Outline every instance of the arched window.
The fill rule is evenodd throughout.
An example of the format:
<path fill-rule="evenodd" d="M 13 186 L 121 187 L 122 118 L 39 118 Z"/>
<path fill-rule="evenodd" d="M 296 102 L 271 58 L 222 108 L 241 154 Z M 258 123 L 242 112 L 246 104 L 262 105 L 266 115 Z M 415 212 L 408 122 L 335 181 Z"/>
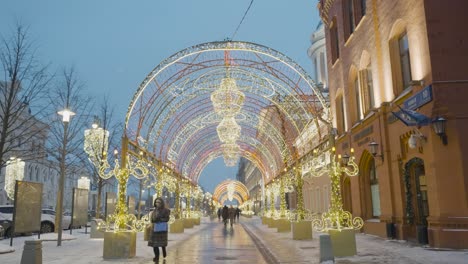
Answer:
<path fill-rule="evenodd" d="M 341 134 L 343 134 L 346 130 L 345 111 L 345 109 L 343 97 L 344 96 L 340 95 L 335 99 L 336 117 L 338 133 Z"/>
<path fill-rule="evenodd" d="M 377 218 L 381 215 L 380 196 L 379 182 L 378 173 L 376 169 L 374 157 L 368 152 L 364 151 L 362 155 L 361 160 L 359 166 L 361 173 L 360 182 L 361 196 L 362 212 L 362 216 L 364 219 Z"/>
<path fill-rule="evenodd" d="M 357 77 L 354 79 L 353 86 L 354 96 L 355 120 L 353 121 L 357 122 L 361 120 L 362 119 L 361 98 L 361 87 L 359 83 L 359 79 Z"/>
<path fill-rule="evenodd" d="M 405 24 L 402 20 L 398 20 L 392 28 L 389 40 L 390 55 L 390 59 L 392 72 L 392 76 L 394 92 L 395 96 L 397 96 L 403 92 L 406 88 L 410 87 L 412 78 L 411 72 L 410 51 L 409 47 L 410 45 L 406 29 Z"/>
<path fill-rule="evenodd" d="M 339 57 L 340 56 L 339 51 L 339 44 L 338 31 L 337 26 L 336 17 L 334 17 L 330 26 L 330 29 L 329 34 L 330 34 L 331 54 L 332 64 L 334 64 Z"/>

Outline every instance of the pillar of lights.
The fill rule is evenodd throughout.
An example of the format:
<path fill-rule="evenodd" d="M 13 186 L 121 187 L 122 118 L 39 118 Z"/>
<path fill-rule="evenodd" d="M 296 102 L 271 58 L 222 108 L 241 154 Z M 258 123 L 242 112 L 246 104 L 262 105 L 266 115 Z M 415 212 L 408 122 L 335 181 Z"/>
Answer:
<path fill-rule="evenodd" d="M 109 217 L 109 220 L 106 224 L 106 228 L 115 232 L 127 231 L 131 229 L 135 231 L 140 231 L 144 229 L 146 219 L 138 220 L 134 214 L 128 214 L 128 209 L 126 203 L 127 184 L 130 174 L 138 179 L 142 179 L 148 176 L 149 172 L 148 166 L 143 160 L 143 153 L 138 157 L 133 157 L 137 160 L 131 160 L 131 156 L 126 153 L 127 140 L 124 136 L 122 159 L 123 159 L 121 168 L 117 156 L 117 150 L 113 151 L 116 157 L 114 167 L 111 167 L 107 160 L 108 138 L 109 132 L 103 128 L 99 128 L 97 124 L 93 124 L 92 128 L 85 130 L 84 150 L 89 157 L 89 159 L 98 170 L 98 175 L 105 180 L 115 176 L 118 181 L 118 198 L 116 206 L 115 213 Z"/>
<path fill-rule="evenodd" d="M 225 164 L 228 166 L 234 166 L 237 162 L 240 149 L 236 142 L 239 138 L 241 129 L 234 118 L 240 111 L 246 96 L 237 87 L 235 79 L 228 77 L 222 79 L 219 87 L 212 93 L 210 97 L 214 107 L 214 111 L 218 114 L 223 117 L 223 118 L 217 128 L 218 137 L 223 144 L 222 149 Z"/>
<path fill-rule="evenodd" d="M 347 155 L 342 159 L 341 155 L 336 155 L 335 152 L 334 146 L 331 151 L 330 160 L 330 166 L 327 168 L 331 179 L 331 204 L 329 210 L 321 215 L 321 218 L 313 218 L 312 225 L 316 231 L 323 232 L 330 230 L 359 229 L 363 227 L 363 220 L 359 217 L 353 217 L 350 212 L 343 210 L 343 206 L 341 192 L 341 177 L 344 173 L 349 176 L 354 176 L 358 175 L 359 170 L 357 165 L 354 160 L 355 158 L 353 154 L 355 150 L 351 149 L 351 157 L 347 156 Z"/>
<path fill-rule="evenodd" d="M 8 160 L 6 164 L 5 177 L 5 189 L 8 197 L 12 200 L 14 200 L 15 184 L 17 180 L 21 181 L 24 177 L 24 172 L 25 162 L 23 161 L 19 158 L 12 157 Z"/>

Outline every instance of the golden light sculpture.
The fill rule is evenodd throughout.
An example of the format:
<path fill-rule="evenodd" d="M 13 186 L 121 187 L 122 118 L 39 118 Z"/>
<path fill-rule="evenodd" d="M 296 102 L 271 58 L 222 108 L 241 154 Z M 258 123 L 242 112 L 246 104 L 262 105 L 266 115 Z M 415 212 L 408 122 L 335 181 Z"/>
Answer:
<path fill-rule="evenodd" d="M 226 117 L 234 117 L 241 109 L 245 99 L 245 94 L 237 88 L 236 81 L 234 78 L 226 77 L 221 80 L 219 88 L 214 91 L 211 95 L 211 100 L 213 104 L 215 112 L 221 116 Z"/>
<path fill-rule="evenodd" d="M 225 117 L 227 118 L 223 118 L 219 125 L 217 126 L 217 130 L 218 136 L 221 142 L 226 143 L 234 143 L 238 140 L 240 136 L 241 128 L 237 123 L 234 117 Z"/>
<path fill-rule="evenodd" d="M 336 155 L 334 146 L 330 154 L 330 164 L 328 168 L 331 184 L 331 204 L 329 210 L 322 214 L 320 218 L 316 218 L 312 220 L 312 226 L 316 231 L 323 232 L 330 230 L 358 229 L 362 228 L 364 222 L 362 218 L 358 217 L 353 217 L 350 212 L 343 210 L 343 206 L 341 192 L 341 176 L 344 174 L 348 176 L 354 176 L 358 175 L 359 171 L 358 165 L 355 162 L 354 151 L 351 147 L 351 157 L 346 156 L 342 161 L 341 155 Z"/>
<path fill-rule="evenodd" d="M 118 182 L 118 198 L 114 214 L 110 215 L 108 220 L 105 224 L 105 228 L 110 231 L 118 232 L 131 230 L 140 231 L 144 229 L 147 219 L 138 220 L 134 214 L 128 214 L 128 209 L 126 204 L 127 200 L 127 184 L 130 174 L 139 179 L 147 177 L 149 173 L 148 163 L 145 162 L 142 157 L 133 157 L 127 154 L 127 139 L 124 137 L 122 144 L 123 148 L 122 159 L 122 168 L 117 157 L 118 151 L 113 151 L 116 157 L 113 169 L 110 165 L 107 160 L 108 137 L 109 133 L 107 130 L 100 128 L 95 124 L 89 129 L 85 130 L 84 149 L 93 165 L 97 168 L 99 177 L 104 179 L 108 179 L 115 176 Z"/>
<path fill-rule="evenodd" d="M 228 143 L 222 145 L 222 149 L 224 161 L 226 166 L 231 167 L 235 166 L 237 163 L 239 155 L 240 149 L 238 145 L 234 143 Z"/>

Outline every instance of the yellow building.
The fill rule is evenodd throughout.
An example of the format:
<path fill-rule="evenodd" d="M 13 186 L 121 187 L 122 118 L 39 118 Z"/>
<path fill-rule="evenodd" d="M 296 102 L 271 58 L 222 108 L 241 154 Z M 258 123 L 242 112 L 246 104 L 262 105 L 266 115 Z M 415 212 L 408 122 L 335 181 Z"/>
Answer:
<path fill-rule="evenodd" d="M 465 143 L 468 130 L 466 99 L 468 95 L 468 70 L 466 64 L 468 57 L 468 35 L 463 27 L 468 24 L 468 19 L 464 13 L 468 8 L 468 2 L 461 0 L 446 1 L 432 0 L 321 0 L 318 7 L 325 26 L 330 98 L 337 135 L 336 145 L 338 153 L 350 153 L 350 148 L 354 148 L 360 171 L 359 177 L 344 178 L 342 182 L 344 207 L 356 216 L 362 217 L 365 221 L 363 232 L 381 236 L 414 241 L 434 247 L 451 248 L 468 248 L 468 147 Z"/>

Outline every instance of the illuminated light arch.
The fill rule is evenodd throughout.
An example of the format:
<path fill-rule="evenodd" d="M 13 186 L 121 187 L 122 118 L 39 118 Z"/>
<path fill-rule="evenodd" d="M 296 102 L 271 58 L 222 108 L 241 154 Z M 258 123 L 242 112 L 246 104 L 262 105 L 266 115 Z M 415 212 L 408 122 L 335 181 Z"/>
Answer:
<path fill-rule="evenodd" d="M 235 193 L 237 194 L 234 194 L 233 200 L 237 200 L 239 206 L 243 204 L 243 203 L 247 201 L 243 201 L 239 194 Z M 223 205 L 228 201 L 230 200 L 228 199 L 227 195 L 223 195 L 220 199 L 219 203 L 222 205 Z"/>
<path fill-rule="evenodd" d="M 160 63 L 142 82 L 130 103 L 126 117 L 125 133 L 129 140 L 150 153 L 163 164 L 172 163 L 175 171 L 197 183 L 201 171 L 212 160 L 222 155 L 221 143 L 215 130 L 222 118 L 215 114 L 210 96 L 218 87 L 227 74 L 236 80 L 238 89 L 245 95 L 245 100 L 239 113 L 235 117 L 236 121 L 241 127 L 241 134 L 236 143 L 240 148 L 239 156 L 246 157 L 258 167 L 267 181 L 266 175 L 277 175 L 287 163 L 292 162 L 292 144 L 284 139 L 295 139 L 307 127 L 329 124 L 329 111 L 328 106 L 321 92 L 302 68 L 286 56 L 273 49 L 253 43 L 233 41 L 224 41 L 200 44 L 178 52 Z M 320 129 L 315 129 L 316 133 L 320 133 Z M 320 140 L 325 135 L 318 135 Z"/>
<path fill-rule="evenodd" d="M 241 204 L 249 199 L 249 194 L 248 190 L 245 185 L 238 181 L 228 179 L 224 181 L 217 185 L 214 191 L 212 198 L 222 204 L 228 199 L 228 192 L 229 186 L 233 186 L 234 190 L 233 196 L 238 198 L 237 199 L 240 205 Z"/>

